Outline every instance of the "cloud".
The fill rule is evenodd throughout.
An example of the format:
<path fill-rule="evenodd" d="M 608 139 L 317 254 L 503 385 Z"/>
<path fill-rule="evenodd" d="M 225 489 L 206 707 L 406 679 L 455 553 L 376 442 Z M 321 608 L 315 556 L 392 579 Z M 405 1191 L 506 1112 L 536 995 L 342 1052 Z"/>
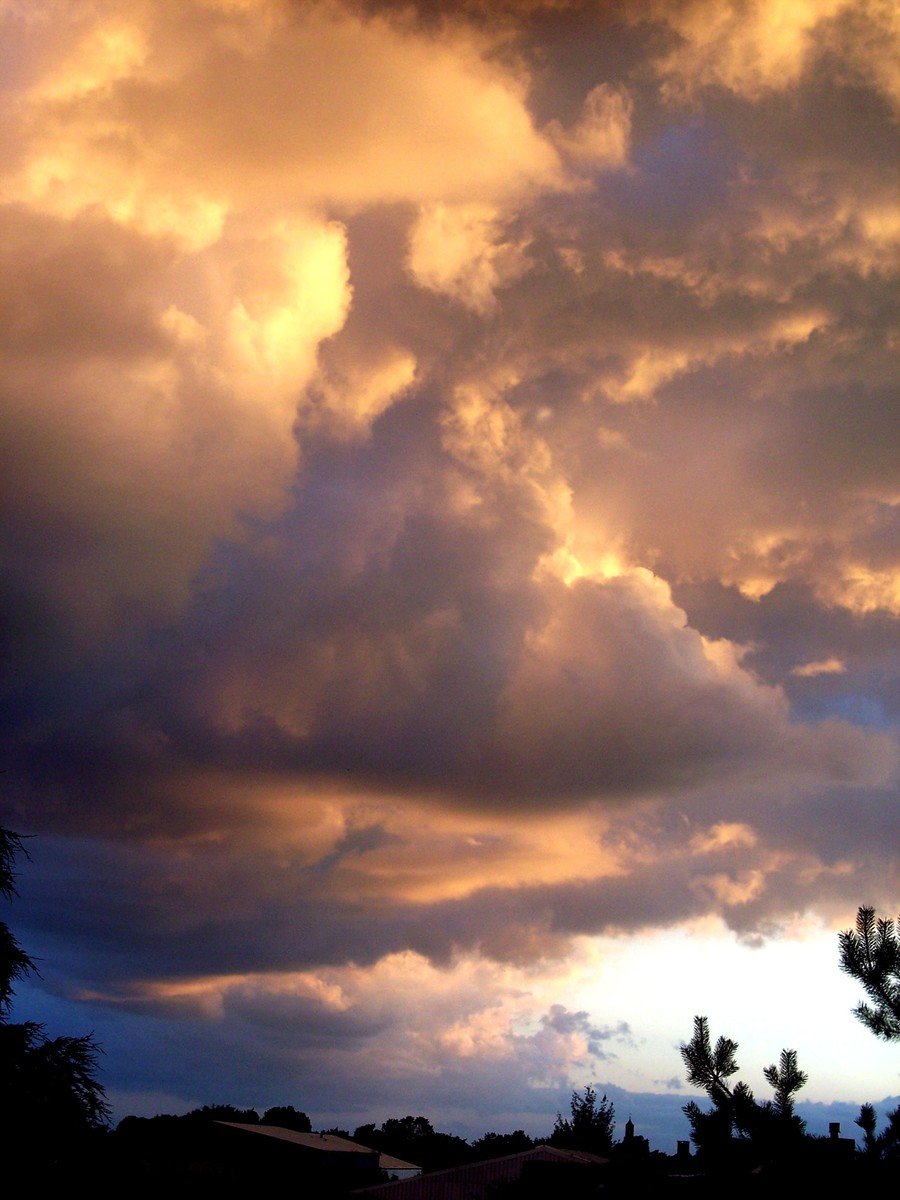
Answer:
<path fill-rule="evenodd" d="M 626 91 L 612 88 L 606 84 L 599 84 L 586 95 L 579 121 L 568 130 L 556 122 L 551 122 L 547 128 L 563 155 L 578 169 L 620 167 L 627 162 L 631 131 L 632 101 Z"/>
<path fill-rule="evenodd" d="M 556 1004 L 540 1019 L 543 1026 L 563 1036 L 582 1035 L 586 1040 L 588 1053 L 598 1060 L 616 1056 L 600 1049 L 600 1043 L 614 1039 L 626 1042 L 630 1040 L 631 1030 L 627 1021 L 621 1021 L 614 1027 L 599 1028 L 591 1023 L 589 1015 L 586 1011 L 571 1012 L 560 1004 Z"/>
<path fill-rule="evenodd" d="M 240 1025 L 253 1030 L 253 1043 L 239 1052 L 241 1076 L 250 1069 L 251 1051 L 265 1064 L 301 1043 L 294 1067 L 317 1074 L 329 1060 L 349 1065 L 364 1054 L 367 1065 L 362 1067 L 368 1105 L 403 1103 L 396 1089 L 406 1070 L 425 1070 L 436 1078 L 435 1090 L 451 1092 L 455 1085 L 437 1081 L 438 1075 L 469 1075 L 472 1098 L 487 1117 L 498 1073 L 522 1088 L 522 1105 L 534 1103 L 526 1094 L 565 1087 L 569 1072 L 590 1073 L 631 1040 L 627 1022 L 600 1028 L 583 1012 L 571 1012 L 558 1003 L 541 1012 L 546 980 L 481 962 L 459 962 L 439 973 L 414 954 L 394 954 L 368 969 L 348 967 L 320 974 L 199 980 L 182 985 L 135 989 L 135 995 L 101 997 L 105 1004 L 145 1007 L 159 1016 L 184 1014 L 184 1004 L 194 1005 L 194 1029 L 202 1037 L 195 1020 L 204 1016 L 226 1026 Z M 421 1005 L 421 995 L 428 994 L 428 1005 Z"/>
<path fill-rule="evenodd" d="M 799 1 L 786 5 L 776 0 L 757 0 L 749 5 L 711 0 L 689 0 L 685 3 L 645 5 L 652 15 L 663 18 L 679 35 L 678 46 L 662 59 L 660 69 L 674 94 L 683 95 L 703 86 L 720 85 L 749 100 L 760 100 L 768 91 L 781 91 L 796 86 L 818 57 L 836 48 L 859 74 L 896 95 L 897 73 L 889 64 L 890 20 L 885 8 L 877 3 L 852 4 L 845 0 Z M 886 38 L 880 45 L 876 30 Z"/>
<path fill-rule="evenodd" d="M 503 240 L 497 226 L 497 210 L 483 205 L 447 206 L 440 204 L 423 209 L 412 231 L 408 269 L 420 285 L 456 299 L 478 313 L 489 312 L 495 305 L 495 290 L 513 279 L 529 268 L 523 246 Z"/>
<path fill-rule="evenodd" d="M 22 893 L 22 940 L 48 964 L 42 993 L 110 1020 L 130 1073 L 122 1088 L 195 1097 L 194 1077 L 225 1088 L 227 1062 L 250 1087 L 307 1086 L 335 1112 L 360 1065 L 373 1103 L 393 1107 L 414 1082 L 425 1102 L 488 1113 L 502 1073 L 510 1122 L 554 1110 L 606 1060 L 617 1073 L 649 1061 L 649 1034 L 629 1012 L 585 997 L 620 949 L 709 928 L 758 948 L 758 969 L 808 921 L 843 927 L 862 897 L 889 907 L 896 897 L 896 526 L 894 86 L 881 7 L 867 4 L 504 4 L 499 16 L 478 6 L 203 1 L 166 7 L 139 1 L 8 9 L 0 221 L 0 303 L 4 824 L 41 836 Z M 168 1079 L 162 1054 L 141 1068 L 133 1050 L 151 1024 L 182 1051 Z M 670 1041 L 642 1076 L 666 1080 Z"/>
<path fill-rule="evenodd" d="M 496 198 L 556 172 L 555 153 L 533 128 L 523 101 L 521 78 L 493 58 L 491 36 L 456 25 L 428 34 L 398 18 L 364 17 L 335 2 L 297 8 L 277 0 L 250 6 L 194 3 L 169 10 L 137 0 L 127 5 L 100 6 L 87 16 L 63 5 L 55 55 L 37 56 L 21 100 L 21 161 L 12 186 L 32 204 L 65 216 L 97 203 L 114 218 L 152 235 L 171 233 L 196 250 L 216 240 L 224 216 L 232 211 L 336 203 L 353 206 L 379 201 Z"/>
<path fill-rule="evenodd" d="M 297 457 L 292 429 L 298 389 L 313 376 L 319 340 L 341 327 L 349 300 L 341 228 L 313 220 L 294 220 L 252 230 L 228 229 L 214 249 L 186 258 L 171 244 L 152 242 L 95 214 L 64 220 L 10 205 L 4 210 L 8 329 L 18 334 L 4 347 L 3 428 L 9 495 L 6 549 L 13 554 L 17 539 L 29 543 L 33 564 L 26 586 L 36 602 L 62 608 L 88 635 L 107 630 L 123 611 L 178 608 L 214 537 L 236 529 L 237 512 L 277 510 Z M 179 274 L 203 286 L 204 300 L 188 304 L 176 281 Z M 58 527 L 59 537 L 35 542 L 27 532 L 42 520 Z"/>
<path fill-rule="evenodd" d="M 803 664 L 792 668 L 791 674 L 806 678 L 826 674 L 842 673 L 847 669 L 841 659 L 831 658 L 829 659 Z"/>
<path fill-rule="evenodd" d="M 6 299 L 5 434 L 21 539 L 34 509 L 58 511 L 78 554 L 54 551 L 31 572 L 30 602 L 63 608 L 94 636 L 127 611 L 179 606 L 214 537 L 236 533 L 238 513 L 270 513 L 279 507 L 298 457 L 292 429 L 304 389 L 314 379 L 320 345 L 344 326 L 351 301 L 345 228 L 322 213 L 322 205 L 355 206 L 396 200 L 461 204 L 504 199 L 534 181 L 554 177 L 556 154 L 529 121 L 518 73 L 491 58 L 492 38 L 460 25 L 430 34 L 397 18 L 366 17 L 334 3 L 294 9 L 277 1 L 255 6 L 197 3 L 168 11 L 137 0 L 127 5 L 55 6 L 53 21 L 12 8 L 3 19 L 21 53 L 6 118 L 7 168 L 2 182 L 6 278 L 17 283 Z M 413 381 L 416 357 L 397 346 L 322 379 L 318 395 L 335 417 L 333 432 L 365 430 Z M 358 54 L 379 67 L 362 75 L 355 68 Z"/>

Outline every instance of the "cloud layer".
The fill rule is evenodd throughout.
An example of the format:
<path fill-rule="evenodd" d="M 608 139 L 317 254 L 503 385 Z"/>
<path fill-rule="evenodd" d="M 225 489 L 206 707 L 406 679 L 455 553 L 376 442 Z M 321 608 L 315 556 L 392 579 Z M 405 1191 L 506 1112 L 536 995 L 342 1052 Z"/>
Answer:
<path fill-rule="evenodd" d="M 582 938 L 630 938 L 714 919 L 752 945 L 806 922 L 844 926 L 859 903 L 896 904 L 897 688 L 896 128 L 899 81 L 883 4 L 506 3 L 487 17 L 481 7 L 225 0 L 79 5 L 60 0 L 37 11 L 12 3 L 0 15 L 16 67 L 7 74 L 0 181 L 4 824 L 40 836 L 24 929 L 53 955 L 52 989 L 127 1020 L 171 1020 L 174 1039 L 204 1021 L 323 1095 L 355 1070 L 352 1049 L 379 1042 L 397 987 L 429 1000 L 421 1031 L 406 1006 L 396 1070 L 440 1075 L 448 1111 L 475 1054 L 541 1095 L 637 1044 L 624 1013 L 587 1012 L 560 993 Z M 187 1078 L 128 1083 L 187 1098 Z M 512 1002 L 531 972 L 544 972 L 526 1013 Z"/>

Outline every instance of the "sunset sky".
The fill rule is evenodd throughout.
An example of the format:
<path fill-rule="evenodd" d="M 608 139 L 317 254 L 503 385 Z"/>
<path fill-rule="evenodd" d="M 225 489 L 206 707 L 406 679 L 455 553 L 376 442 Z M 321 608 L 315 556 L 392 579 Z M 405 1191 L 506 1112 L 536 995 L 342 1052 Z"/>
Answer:
<path fill-rule="evenodd" d="M 595 1082 L 665 1150 L 687 1089 L 678 1048 L 697 1013 L 738 1042 L 741 1075 L 765 1098 L 764 1067 L 795 1047 L 814 1103 L 878 1101 L 900 1092 L 900 1056 L 850 1015 L 862 992 L 838 968 L 837 937 L 862 903 L 898 915 L 898 617 L 900 613 L 898 314 L 900 44 L 892 0 L 512 0 L 431 4 L 346 0 L 0 0 L 0 437 L 3 743 L 1 824 L 31 837 L 7 921 L 42 973 L 18 988 L 15 1018 L 45 1020 L 48 1034 L 95 1032 L 115 1119 L 216 1103 L 303 1108 L 318 1128 L 420 1113 L 464 1137 L 517 1128 L 547 1134 L 573 1088 Z"/>

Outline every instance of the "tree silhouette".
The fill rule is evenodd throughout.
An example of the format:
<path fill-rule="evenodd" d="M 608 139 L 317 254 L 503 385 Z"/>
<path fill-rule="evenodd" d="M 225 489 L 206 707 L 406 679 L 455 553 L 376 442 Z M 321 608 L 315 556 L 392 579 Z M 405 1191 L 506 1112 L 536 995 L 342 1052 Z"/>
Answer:
<path fill-rule="evenodd" d="M 876 919 L 874 907 L 862 906 L 858 909 L 855 930 L 846 930 L 839 934 L 840 969 L 861 983 L 872 1004 L 860 1002 L 853 1011 L 855 1016 L 878 1037 L 888 1041 L 900 1040 L 900 937 L 892 919 Z"/>
<path fill-rule="evenodd" d="M 259 1114 L 255 1108 L 241 1109 L 228 1103 L 207 1105 L 192 1110 L 185 1114 L 181 1119 L 188 1122 L 197 1121 L 220 1121 L 253 1125 L 261 1123 Z"/>
<path fill-rule="evenodd" d="M 877 1112 L 872 1104 L 866 1103 L 861 1106 L 859 1115 L 854 1122 L 862 1129 L 864 1136 L 864 1144 L 863 1149 L 866 1156 L 871 1159 L 900 1162 L 900 1106 L 888 1113 L 886 1126 L 880 1133 L 876 1132 L 877 1122 Z"/>
<path fill-rule="evenodd" d="M 491 1159 L 520 1153 L 532 1149 L 535 1144 L 535 1140 L 520 1129 L 509 1133 L 498 1133 L 491 1131 L 474 1140 L 471 1144 L 473 1155 L 476 1160 Z"/>
<path fill-rule="evenodd" d="M 736 1056 L 738 1045 L 731 1038 L 720 1037 L 713 1048 L 706 1016 L 695 1016 L 693 1038 L 680 1048 L 690 1084 L 705 1089 L 714 1106 L 706 1112 L 693 1100 L 682 1108 L 691 1125 L 693 1139 L 701 1155 L 713 1165 L 721 1166 L 740 1158 L 767 1161 L 778 1159 L 797 1147 L 804 1134 L 805 1124 L 794 1112 L 794 1095 L 807 1083 L 808 1075 L 799 1069 L 795 1050 L 782 1050 L 779 1063 L 766 1067 L 763 1073 L 775 1092 L 773 1101 L 758 1102 L 748 1086 L 740 1080 L 730 1087 L 728 1080 L 739 1071 Z"/>
<path fill-rule="evenodd" d="M 16 939 L 5 923 L 0 922 L 0 1021 L 5 1021 L 8 1016 L 14 994 L 14 982 L 25 977 L 28 973 L 37 972 L 33 961 L 21 948 Z M 15 859 L 18 854 L 29 857 L 20 836 L 0 826 L 0 895 L 9 900 L 16 896 L 14 866 Z"/>
<path fill-rule="evenodd" d="M 436 1131 L 429 1120 L 422 1115 L 416 1116 L 408 1115 L 401 1118 L 389 1118 L 378 1128 L 373 1124 L 367 1124 L 356 1128 L 352 1139 L 372 1149 L 376 1149 L 422 1167 L 425 1172 L 443 1169 L 471 1161 L 473 1157 L 471 1148 L 465 1140 L 454 1135 Z"/>
<path fill-rule="evenodd" d="M 92 1036 L 46 1038 L 41 1024 L 28 1020 L 21 1024 L 4 1023 L 0 1028 L 0 1098 L 0 1108 L 4 1113 L 4 1119 L 25 1133 L 40 1121 L 60 1133 L 75 1134 L 92 1130 L 105 1124 L 109 1115 L 103 1088 L 94 1077 L 100 1051 Z"/>
<path fill-rule="evenodd" d="M 739 1070 L 736 1059 L 737 1043 L 723 1036 L 719 1038 L 714 1049 L 711 1044 L 707 1018 L 702 1016 L 694 1016 L 694 1034 L 690 1042 L 681 1046 L 681 1054 L 687 1070 L 688 1080 L 693 1086 L 702 1087 L 714 1102 L 732 1095 L 725 1081 Z"/>
<path fill-rule="evenodd" d="M 85 1135 L 105 1127 L 109 1114 L 104 1089 L 95 1077 L 100 1049 L 92 1036 L 47 1038 L 42 1024 L 32 1021 L 9 1023 L 15 981 L 37 970 L 31 958 L 23 951 L 5 923 L 0 923 L 0 1119 L 7 1145 L 20 1150 L 42 1144 L 41 1166 L 49 1169 Z M 0 893 L 8 899 L 16 895 L 14 865 L 17 854 L 29 857 L 19 834 L 0 827 Z"/>
<path fill-rule="evenodd" d="M 264 1125 L 273 1126 L 294 1130 L 300 1132 L 311 1132 L 312 1128 L 310 1119 L 306 1113 L 299 1111 L 292 1105 L 287 1105 L 267 1108 L 259 1122 Z"/>
<path fill-rule="evenodd" d="M 783 1049 L 777 1067 L 774 1063 L 764 1069 L 764 1076 L 773 1088 L 775 1094 L 773 1104 L 774 1111 L 779 1117 L 790 1118 L 794 1111 L 793 1096 L 808 1082 L 808 1075 L 799 1069 L 797 1061 L 797 1052 L 791 1049 Z"/>
<path fill-rule="evenodd" d="M 564 1118 L 558 1112 L 553 1132 L 549 1140 L 550 1144 L 559 1148 L 580 1150 L 600 1155 L 609 1154 L 612 1149 L 615 1120 L 614 1104 L 604 1095 L 598 1103 L 595 1088 L 587 1085 L 581 1094 L 577 1091 L 573 1091 L 570 1104 L 571 1119 Z"/>

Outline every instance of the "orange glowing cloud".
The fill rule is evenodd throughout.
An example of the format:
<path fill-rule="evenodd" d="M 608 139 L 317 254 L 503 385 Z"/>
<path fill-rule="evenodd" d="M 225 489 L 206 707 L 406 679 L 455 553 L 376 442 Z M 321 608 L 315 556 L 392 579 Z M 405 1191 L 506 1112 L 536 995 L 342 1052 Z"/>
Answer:
<path fill-rule="evenodd" d="M 408 264 L 410 272 L 420 286 L 451 296 L 478 313 L 487 313 L 496 306 L 496 289 L 516 279 L 529 268 L 523 245 L 512 241 L 504 241 L 497 224 L 498 210 L 482 204 L 449 206 L 439 204 L 423 208 L 411 234 Z"/>
<path fill-rule="evenodd" d="M 708 84 L 720 84 L 747 98 L 758 99 L 767 91 L 787 89 L 796 84 L 817 53 L 839 41 L 849 45 L 858 59 L 855 66 L 897 98 L 900 76 L 890 48 L 896 45 L 890 10 L 876 0 L 757 0 L 747 5 L 728 0 L 694 0 L 676 5 L 659 0 L 632 11 L 660 16 L 680 34 L 680 44 L 662 62 L 661 67 L 673 92 L 683 94 Z M 868 39 L 867 30 L 879 27 L 883 39 Z M 864 14 L 866 20 L 857 25 L 852 18 Z"/>
<path fill-rule="evenodd" d="M 319 345 L 342 328 L 352 303 L 344 228 L 321 215 L 321 205 L 355 206 L 399 200 L 456 205 L 497 201 L 557 174 L 556 152 L 536 131 L 524 104 L 524 78 L 490 56 L 491 38 L 459 27 L 428 35 L 403 18 L 366 18 L 332 2 L 298 8 L 277 0 L 258 4 L 193 3 L 171 8 L 135 0 L 129 4 L 56 5 L 53 22 L 7 10 L 6 31 L 22 50 L 16 92 L 6 110 L 7 167 L 0 184 L 11 232 L 5 252 L 13 272 L 35 280 L 34 302 L 14 294 L 6 301 L 14 329 L 27 321 L 33 357 L 20 338 L 4 368 L 12 390 L 27 388 L 30 400 L 6 405 L 6 443 L 33 446 L 32 469 L 19 480 L 25 508 L 36 503 L 27 479 L 50 475 L 55 430 L 66 427 L 73 521 L 94 526 L 114 569 L 88 568 L 97 588 L 75 585 L 85 621 L 98 626 L 139 591 L 150 604 L 178 605 L 213 536 L 234 532 L 236 513 L 274 511 L 298 459 L 293 427 L 305 388 L 317 374 Z M 336 417 L 333 432 L 365 431 L 414 378 L 415 356 L 399 347 L 320 382 L 319 397 Z M 517 248 L 495 245 L 481 216 L 459 228 L 480 241 L 481 275 L 435 260 L 435 238 L 413 254 L 425 285 L 462 290 L 476 309 L 488 304 L 494 288 L 521 269 Z M 105 280 L 120 291 L 100 302 L 90 276 L 76 273 L 78 246 L 92 241 L 102 260 L 118 264 Z M 117 345 L 88 315 L 99 305 L 133 314 Z M 67 348 L 66 389 L 57 388 L 56 328 L 81 331 Z M 38 267 L 25 259 L 36 235 L 49 250 Z"/>
<path fill-rule="evenodd" d="M 50 61 L 36 61 L 32 83 L 19 101 L 20 164 L 7 189 L 44 210 L 65 215 L 99 204 L 114 218 L 152 234 L 173 233 L 195 250 L 215 239 L 227 214 L 235 209 L 308 206 L 328 202 L 353 206 L 385 201 L 490 199 L 556 174 L 556 154 L 534 128 L 523 102 L 524 80 L 488 57 L 492 43 L 460 28 L 429 36 L 398 19 L 364 18 L 333 2 L 297 8 L 279 0 L 244 6 L 192 3 L 170 9 L 136 0 L 126 5 L 100 5 L 82 20 L 64 8 L 62 25 L 71 38 Z"/>

